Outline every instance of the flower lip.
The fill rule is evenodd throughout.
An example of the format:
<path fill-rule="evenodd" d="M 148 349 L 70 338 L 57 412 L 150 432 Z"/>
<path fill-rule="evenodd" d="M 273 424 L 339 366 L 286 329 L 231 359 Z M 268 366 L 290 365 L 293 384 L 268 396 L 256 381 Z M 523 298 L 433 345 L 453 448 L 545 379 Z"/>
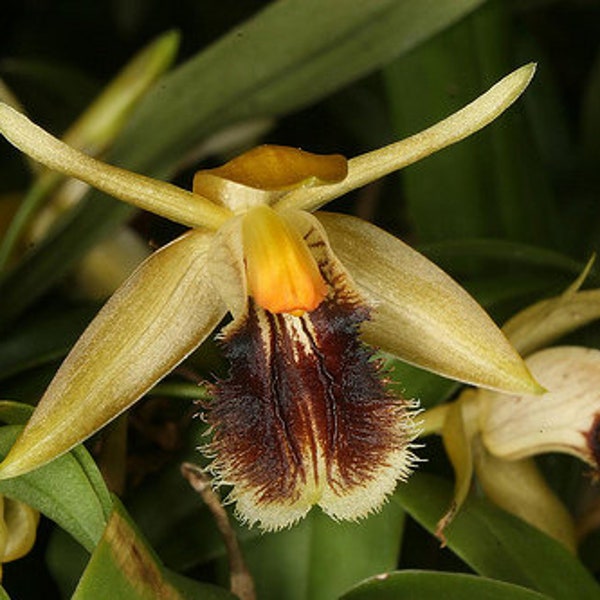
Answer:
<path fill-rule="evenodd" d="M 276 530 L 290 526 L 303 516 L 317 503 L 332 518 L 357 520 L 378 509 L 393 490 L 398 480 L 406 480 L 415 462 L 411 444 L 416 431 L 412 420 L 414 404 L 388 392 L 378 362 L 371 360 L 372 350 L 361 343 L 357 329 L 370 312 L 351 291 L 342 287 L 315 310 L 297 318 L 284 314 L 272 314 L 260 308 L 251 300 L 246 315 L 229 326 L 221 339 L 226 356 L 231 362 L 230 377 L 215 384 L 213 400 L 205 405 L 205 417 L 213 432 L 212 440 L 203 450 L 213 461 L 210 468 L 219 483 L 233 485 L 228 500 L 236 503 L 236 515 L 250 525 L 258 523 L 263 530 Z"/>

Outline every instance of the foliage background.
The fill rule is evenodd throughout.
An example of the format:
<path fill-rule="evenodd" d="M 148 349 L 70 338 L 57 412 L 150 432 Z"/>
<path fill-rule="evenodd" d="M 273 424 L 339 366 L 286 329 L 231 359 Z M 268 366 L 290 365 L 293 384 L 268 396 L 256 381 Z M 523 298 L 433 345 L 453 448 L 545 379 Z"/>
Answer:
<path fill-rule="evenodd" d="M 150 39 L 173 27 L 182 33 L 178 65 L 212 55 L 203 80 L 180 68 L 177 83 L 197 104 L 168 102 L 157 92 L 138 108 L 107 159 L 150 174 L 171 178 L 188 189 L 194 169 L 224 161 L 228 152 L 206 157 L 202 163 L 183 161 L 206 137 L 238 119 L 273 119 L 263 140 L 351 156 L 420 130 L 468 102 L 513 68 L 532 60 L 539 62 L 537 77 L 523 99 L 505 116 L 475 137 L 337 202 L 331 209 L 352 212 L 377 223 L 418 247 L 468 288 L 499 322 L 531 302 L 563 290 L 599 246 L 600 218 L 600 5 L 593 0 L 456 1 L 457 15 L 435 27 L 431 2 L 395 2 L 412 6 L 402 26 L 361 38 L 378 19 L 338 1 L 280 3 L 279 18 L 250 35 L 246 23 L 271 3 L 257 0 L 182 0 L 178 3 L 77 0 L 7 0 L 0 39 L 0 74 L 35 121 L 58 135 L 75 119 L 115 72 Z M 549 540 L 488 503 L 477 492 L 450 530 L 446 549 L 428 532 L 447 506 L 452 477 L 440 444 L 430 439 L 420 453 L 427 461 L 381 513 L 360 524 L 335 524 L 317 513 L 290 531 L 265 536 L 237 528 L 261 598 L 335 598 L 365 578 L 384 571 L 418 569 L 355 589 L 347 598 L 420 597 L 456 588 L 458 597 L 482 597 L 472 579 L 444 579 L 432 572 L 472 573 L 526 587 L 556 597 L 597 597 L 592 576 L 600 573 L 600 537 L 593 535 L 584 540 L 578 560 L 570 557 Z M 177 373 L 133 410 L 128 423 L 127 484 L 121 498 L 129 514 L 165 566 L 194 580 L 228 586 L 224 551 L 213 520 L 178 472 L 182 459 L 199 460 L 194 450 L 201 434 L 184 377 Z M 0 397 L 34 404 L 63 356 L 99 305 L 75 300 L 64 291 L 68 270 L 92 242 L 106 235 L 132 213 L 94 193 L 87 204 L 36 251 L 27 256 L 0 281 Z M 11 598 L 70 598 L 88 558 L 87 550 L 46 517 L 33 553 L 5 567 L 3 584 Z M 542 462 L 551 482 L 575 513 L 597 496 L 575 460 L 550 455 Z M 394 366 L 398 388 L 429 406 L 449 399 L 458 386 L 400 364 Z M 0 194 L 26 189 L 30 176 L 19 153 L 0 143 Z M 337 41 L 312 47 L 311 28 L 332 29 L 357 10 L 355 26 L 336 60 L 328 58 Z M 171 223 L 136 214 L 134 225 L 152 245 L 161 245 L 179 233 Z M 289 49 L 288 31 L 306 31 L 304 51 L 295 68 L 261 79 Z M 186 366 L 200 380 L 225 369 L 214 346 L 207 345 Z M 599 328 L 591 326 L 578 335 L 587 345 L 600 347 Z M 516 597 L 516 590 L 489 583 L 489 597 Z M 221 54 L 204 50 L 238 25 Z M 233 89 L 243 63 L 249 83 L 247 89 Z M 61 470 L 43 484 L 61 490 Z M 100 458 L 101 437 L 87 447 Z M 239 51 L 250 47 L 255 58 Z M 597 271 L 588 282 L 598 283 Z"/>

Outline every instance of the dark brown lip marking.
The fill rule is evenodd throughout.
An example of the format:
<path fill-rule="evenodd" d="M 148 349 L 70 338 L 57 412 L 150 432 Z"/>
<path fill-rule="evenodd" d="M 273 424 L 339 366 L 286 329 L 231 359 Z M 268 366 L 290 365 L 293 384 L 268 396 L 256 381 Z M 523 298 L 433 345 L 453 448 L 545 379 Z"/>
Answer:
<path fill-rule="evenodd" d="M 595 468 L 597 472 L 600 468 L 600 413 L 596 413 L 592 426 L 589 431 L 584 433 L 591 455 L 595 463 Z"/>
<path fill-rule="evenodd" d="M 379 363 L 372 360 L 373 351 L 358 338 L 360 323 L 369 318 L 369 310 L 353 296 L 342 291 L 333 291 L 315 310 L 300 317 L 265 312 L 250 299 L 247 316 L 229 326 L 222 339 L 223 350 L 231 365 L 229 377 L 215 384 L 213 400 L 206 406 L 206 419 L 213 429 L 213 438 L 206 450 L 214 458 L 211 468 L 219 480 L 234 486 L 233 498 L 237 488 L 253 494 L 256 504 L 289 506 L 299 499 L 307 485 L 317 488 L 326 486 L 339 496 L 358 486 L 365 486 L 376 477 L 379 470 L 390 466 L 391 455 L 408 447 L 411 437 L 407 429 L 397 424 L 407 422 L 407 402 L 390 394 L 381 379 Z"/>

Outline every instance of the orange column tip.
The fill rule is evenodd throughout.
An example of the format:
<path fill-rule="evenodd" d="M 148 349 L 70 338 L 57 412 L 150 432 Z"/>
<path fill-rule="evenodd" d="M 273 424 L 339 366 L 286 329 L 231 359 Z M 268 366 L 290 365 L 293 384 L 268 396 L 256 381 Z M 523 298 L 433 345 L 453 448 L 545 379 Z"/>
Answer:
<path fill-rule="evenodd" d="M 262 205 L 252 209 L 245 215 L 242 226 L 243 243 L 249 292 L 259 306 L 272 313 L 288 313 L 298 316 L 316 309 L 327 295 L 327 287 L 314 258 L 303 239 L 278 213 L 268 206 Z"/>

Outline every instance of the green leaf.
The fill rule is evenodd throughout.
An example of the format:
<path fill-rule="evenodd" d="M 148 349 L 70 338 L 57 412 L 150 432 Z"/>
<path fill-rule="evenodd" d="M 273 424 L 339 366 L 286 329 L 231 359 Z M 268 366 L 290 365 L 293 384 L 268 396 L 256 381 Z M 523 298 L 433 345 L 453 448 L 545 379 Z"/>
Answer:
<path fill-rule="evenodd" d="M 254 577 L 258 596 L 262 600 L 286 598 L 286 600 L 329 600 L 336 597 L 347 588 L 367 577 L 396 567 L 404 522 L 403 512 L 397 503 L 389 502 L 382 511 L 358 523 L 336 522 L 319 511 L 313 510 L 304 521 L 292 529 L 277 533 L 262 535 L 244 546 L 244 552 L 250 571 Z"/>
<path fill-rule="evenodd" d="M 100 539 L 106 523 L 106 519 L 111 510 L 112 502 L 96 466 L 84 448 L 79 447 L 47 465 L 24 476 L 0 481 L 0 493 L 21 501 L 37 509 L 67 531 L 81 544 L 90 551 Z M 4 457 L 21 430 L 22 426 L 10 425 L 0 428 L 0 455 Z"/>
<path fill-rule="evenodd" d="M 33 407 L 18 402 L 3 400 L 0 403 L 0 422 L 12 425 L 23 425 L 29 418 L 33 411 Z"/>
<path fill-rule="evenodd" d="M 398 55 L 406 52 L 482 4 L 482 0 L 423 0 L 417 5 L 409 0 L 372 0 L 368 3 L 348 3 L 344 0 L 284 0 L 271 5 L 185 65 L 164 82 L 163 89 L 149 98 L 142 106 L 132 124 L 140 138 L 140 124 L 151 123 L 161 131 L 160 137 L 143 135 L 144 145 L 133 143 L 133 135 L 123 139 L 113 154 L 130 158 L 136 155 L 146 163 L 150 154 L 156 164 L 172 165 L 176 156 L 190 149 L 197 139 L 226 124 L 250 117 L 281 115 L 308 105 L 379 67 Z"/>
<path fill-rule="evenodd" d="M 90 558 L 90 553 L 86 550 L 71 536 L 62 529 L 57 527 L 51 531 L 46 549 L 44 559 L 51 576 L 60 591 L 61 598 L 71 598 L 73 593 Z"/>
<path fill-rule="evenodd" d="M 162 565 L 138 533 L 119 502 L 115 501 L 115 509 L 109 519 L 101 539 L 94 551 L 71 600 L 87 600 L 98 597 L 98 590 L 106 590 L 114 600 L 153 600 L 157 598 L 164 600 L 231 600 L 235 597 L 228 592 L 210 585 L 201 584 L 174 574 L 167 574 Z"/>
<path fill-rule="evenodd" d="M 430 408 L 447 400 L 457 391 L 461 384 L 453 380 L 448 379 L 412 365 L 405 363 L 391 355 L 379 352 L 379 356 L 383 359 L 383 369 L 389 379 L 388 387 L 397 394 L 408 399 L 416 398 L 422 408 Z"/>
<path fill-rule="evenodd" d="M 396 600 L 400 598 L 404 600 L 438 600 L 442 598 L 446 600 L 550 600 L 550 597 L 523 587 L 476 576 L 464 574 L 420 571 L 404 571 L 382 575 L 368 580 L 342 596 L 340 600 Z"/>
<path fill-rule="evenodd" d="M 155 92 L 147 96 L 109 155 L 107 161 L 154 176 L 165 177 L 173 172 L 184 155 L 206 136 L 228 125 L 250 118 L 282 115 L 312 103 L 374 70 L 400 54 L 406 52 L 477 7 L 483 0 L 422 0 L 418 4 L 410 0 L 372 0 L 367 3 L 349 3 L 345 0 L 281 0 L 269 6 L 165 78 Z M 94 192 L 88 197 L 89 202 L 73 212 L 60 229 L 37 248 L 0 284 L 0 326 L 4 326 L 67 272 L 84 252 L 131 214 L 130 208 Z"/>
<path fill-rule="evenodd" d="M 0 600 L 11 600 L 8 594 L 4 588 L 5 587 L 0 586 Z"/>
<path fill-rule="evenodd" d="M 581 171 L 575 173 L 577 187 L 579 192 L 587 195 L 589 209 L 579 210 L 579 218 L 576 222 L 579 226 L 574 231 L 580 240 L 587 242 L 597 253 L 600 249 L 599 239 L 600 225 L 597 209 L 597 200 L 600 187 L 597 172 L 598 165 L 600 158 L 600 109 L 598 101 L 600 94 L 600 53 L 598 50 L 590 72 L 583 101 L 581 121 L 582 155 L 579 161 L 581 165 Z M 581 231 L 591 230 L 587 236 L 581 236 Z M 592 228 L 588 227 L 591 220 Z"/>
<path fill-rule="evenodd" d="M 217 528 L 212 515 L 181 474 L 180 467 L 181 462 L 200 460 L 198 452 L 194 450 L 180 457 L 172 464 L 145 482 L 128 497 L 127 509 L 144 535 L 168 567 L 180 571 L 187 571 L 207 562 L 224 556 L 225 550 L 222 537 Z M 233 526 L 241 543 L 245 543 L 261 535 L 257 529 L 249 530 L 231 517 Z M 201 443 L 202 437 L 200 432 L 191 436 L 197 443 Z M 177 502 L 173 503 L 173 498 L 177 498 Z"/>
<path fill-rule="evenodd" d="M 551 235 L 559 231 L 545 176 L 535 158 L 522 107 L 518 106 L 496 123 L 476 136 L 405 171 L 403 175 L 409 217 L 421 242 L 426 242 L 465 237 L 495 237 L 534 242 L 556 239 Z M 511 29 L 506 13 L 507 3 L 495 1 L 489 3 L 454 27 L 444 32 L 386 69 L 391 107 L 398 133 L 403 136 L 419 130 L 425 125 L 454 111 L 501 74 L 510 71 L 513 66 L 510 50 Z"/>
<path fill-rule="evenodd" d="M 591 600 L 600 597 L 600 587 L 577 559 L 558 543 L 519 519 L 503 511 L 484 499 L 469 498 L 446 531 L 447 546 L 478 573 L 484 576 L 525 586 L 546 594 L 557 600 L 574 598 Z M 431 532 L 435 531 L 437 522 L 449 507 L 452 494 L 452 486 L 442 479 L 424 474 L 414 474 L 407 484 L 398 487 L 396 497 L 408 513 Z"/>
<path fill-rule="evenodd" d="M 32 317 L 23 323 L 0 336 L 0 379 L 2 379 L 64 357 L 97 311 L 97 306 L 88 306 L 67 309 L 58 313 L 54 312 Z"/>
<path fill-rule="evenodd" d="M 486 310 L 498 323 L 507 319 L 520 310 L 542 298 L 555 295 L 564 289 L 571 281 L 567 278 L 555 279 L 539 273 L 521 273 L 507 274 L 491 273 L 487 276 L 482 276 L 463 282 L 465 288 Z"/>
<path fill-rule="evenodd" d="M 555 271 L 564 275 L 578 276 L 586 265 L 561 253 L 541 247 L 505 240 L 495 239 L 471 238 L 469 239 L 447 240 L 436 243 L 422 245 L 417 249 L 445 270 L 455 271 L 468 262 L 472 262 L 474 257 L 488 265 L 498 264 L 511 266 L 521 271 L 525 268 L 545 269 Z"/>

